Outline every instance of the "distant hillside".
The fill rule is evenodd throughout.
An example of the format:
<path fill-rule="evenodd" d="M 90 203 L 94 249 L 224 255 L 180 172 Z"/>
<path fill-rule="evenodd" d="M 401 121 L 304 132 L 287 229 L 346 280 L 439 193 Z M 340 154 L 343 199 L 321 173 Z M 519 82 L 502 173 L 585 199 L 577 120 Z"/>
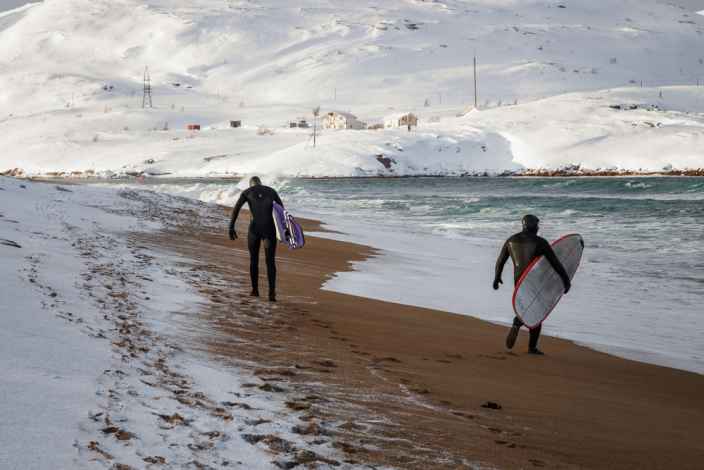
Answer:
<path fill-rule="evenodd" d="M 654 0 L 534 1 L 478 0 L 292 1 L 155 0 L 47 0 L 40 4 L 0 15 L 0 103 L 3 110 L 1 142 L 10 152 L 0 158 L 0 170 L 20 166 L 28 171 L 115 170 L 149 160 L 180 161 L 161 170 L 200 174 L 245 171 L 236 158 L 216 166 L 196 164 L 193 157 L 237 153 L 248 156 L 247 161 L 283 153 L 292 145 L 307 146 L 308 130 L 273 138 L 264 145 L 247 137 L 237 151 L 235 142 L 224 136 L 174 147 L 172 134 L 154 135 L 154 129 L 181 130 L 188 122 L 223 128 L 230 119 L 241 119 L 252 131 L 261 126 L 277 128 L 318 106 L 355 112 L 366 123 L 380 122 L 389 112 L 415 110 L 423 122 L 441 121 L 431 132 L 452 135 L 459 123 L 445 129 L 441 123 L 474 103 L 472 57 L 478 56 L 478 105 L 484 110 L 570 93 L 625 87 L 691 86 L 704 81 L 704 17 L 680 6 Z M 503 157 L 492 164 L 469 148 L 482 148 L 483 137 L 463 149 L 456 169 L 496 170 L 508 166 Z M 142 85 L 145 65 L 149 68 L 156 110 L 141 111 Z M 370 148 L 362 146 L 341 153 L 367 159 Z M 473 136 L 493 136 L 497 130 L 478 127 Z M 383 155 L 385 137 L 377 143 Z M 500 140 L 510 141 L 502 128 Z M 300 174 L 317 172 L 302 167 Z"/>

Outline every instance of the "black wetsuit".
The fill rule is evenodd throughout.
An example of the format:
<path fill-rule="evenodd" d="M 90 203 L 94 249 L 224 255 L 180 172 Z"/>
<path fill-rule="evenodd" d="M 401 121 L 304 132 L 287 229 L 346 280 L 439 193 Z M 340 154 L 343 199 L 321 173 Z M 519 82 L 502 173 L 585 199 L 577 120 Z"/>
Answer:
<path fill-rule="evenodd" d="M 247 202 L 251 215 L 251 221 L 248 232 L 248 247 L 250 254 L 250 274 L 253 293 L 258 294 L 259 258 L 260 245 L 264 243 L 270 297 L 275 297 L 276 275 L 275 255 L 277 242 L 276 232 L 273 220 L 273 203 L 283 204 L 277 192 L 271 188 L 260 184 L 249 188 L 242 192 L 233 211 L 230 223 L 230 233 L 234 232 L 236 220 L 243 205 Z"/>
<path fill-rule="evenodd" d="M 543 256 L 547 259 L 558 274 L 561 277 L 566 288 L 570 286 L 570 280 L 568 275 L 563 266 L 556 256 L 550 244 L 543 238 L 537 235 L 537 233 L 528 231 L 522 231 L 512 236 L 505 242 L 497 260 L 495 270 L 495 280 L 501 279 L 501 275 L 505 264 L 510 255 L 514 265 L 514 284 L 518 281 L 525 270 L 528 266 L 536 257 Z M 530 331 L 530 336 L 529 347 L 536 350 L 541 328 L 541 324 Z M 524 325 L 520 318 L 515 317 L 513 322 L 514 326 L 519 327 Z"/>

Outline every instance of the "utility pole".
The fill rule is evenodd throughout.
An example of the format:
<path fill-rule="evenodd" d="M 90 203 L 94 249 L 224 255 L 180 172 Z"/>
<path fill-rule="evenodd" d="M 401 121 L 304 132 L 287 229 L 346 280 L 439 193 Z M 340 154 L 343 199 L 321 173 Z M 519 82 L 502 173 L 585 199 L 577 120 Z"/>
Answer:
<path fill-rule="evenodd" d="M 143 97 L 142 108 L 148 107 L 151 108 L 153 107 L 152 102 L 152 93 L 150 75 L 147 67 L 145 67 L 143 82 Z"/>
<path fill-rule="evenodd" d="M 473 61 L 474 81 L 474 108 L 477 109 L 478 107 L 477 83 L 477 77 L 476 60 L 476 56 L 475 54 Z"/>
<path fill-rule="evenodd" d="M 312 123 L 314 124 L 313 143 L 313 147 L 316 147 L 317 129 L 317 122 L 320 110 L 320 106 L 319 106 L 313 109 L 314 122 Z"/>

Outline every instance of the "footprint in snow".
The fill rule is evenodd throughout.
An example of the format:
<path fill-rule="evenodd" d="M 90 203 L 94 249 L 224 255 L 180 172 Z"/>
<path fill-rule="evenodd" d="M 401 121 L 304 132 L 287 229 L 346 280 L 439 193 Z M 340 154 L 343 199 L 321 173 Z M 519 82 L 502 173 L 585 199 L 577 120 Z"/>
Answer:
<path fill-rule="evenodd" d="M 23 248 L 19 244 L 11 240 L 4 239 L 0 239 L 0 245 L 4 245 L 16 248 Z"/>

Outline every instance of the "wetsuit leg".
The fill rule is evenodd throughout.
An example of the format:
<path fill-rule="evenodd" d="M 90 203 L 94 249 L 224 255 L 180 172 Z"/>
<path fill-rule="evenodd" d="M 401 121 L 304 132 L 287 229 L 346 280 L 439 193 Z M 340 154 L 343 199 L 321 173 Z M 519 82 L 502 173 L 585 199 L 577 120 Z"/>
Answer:
<path fill-rule="evenodd" d="M 542 325 L 540 325 L 533 329 L 529 330 L 529 349 L 533 350 L 537 348 L 538 341 L 540 336 Z M 515 316 L 513 323 L 514 326 L 519 328 L 524 325 L 523 321 L 519 318 Z"/>
<path fill-rule="evenodd" d="M 529 343 L 529 347 L 532 351 L 533 350 L 537 349 L 537 346 L 539 338 L 541 331 L 542 325 L 540 325 L 535 328 L 530 330 Z"/>
<path fill-rule="evenodd" d="M 261 238 L 255 233 L 250 230 L 248 234 L 248 247 L 250 255 L 250 274 L 253 294 L 258 294 L 258 278 L 259 274 L 258 270 L 259 264 L 259 254 L 261 242 Z"/>
<path fill-rule="evenodd" d="M 513 348 L 517 339 L 520 328 L 523 324 L 523 323 L 518 317 L 514 317 L 513 325 L 510 329 L 505 342 L 506 346 L 509 350 Z"/>
<path fill-rule="evenodd" d="M 270 298 L 275 298 L 276 286 L 276 274 L 277 276 L 275 259 L 277 242 L 275 237 L 269 237 L 264 239 L 265 256 L 266 260 L 267 272 L 269 287 L 269 294 Z"/>

